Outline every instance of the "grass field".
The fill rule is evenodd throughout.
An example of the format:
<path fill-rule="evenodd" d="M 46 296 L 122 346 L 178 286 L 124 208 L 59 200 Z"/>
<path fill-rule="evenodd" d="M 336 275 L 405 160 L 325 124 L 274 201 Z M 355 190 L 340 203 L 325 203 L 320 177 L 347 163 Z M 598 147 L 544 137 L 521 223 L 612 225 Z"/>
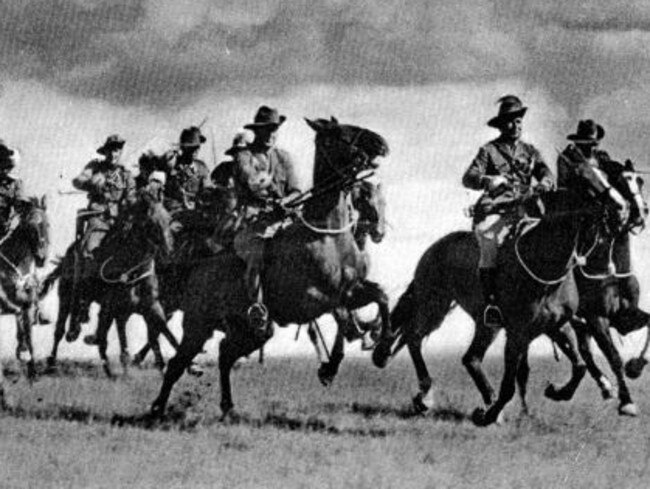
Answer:
<path fill-rule="evenodd" d="M 633 395 L 641 410 L 639 419 L 619 418 L 615 403 L 604 403 L 592 381 L 585 381 L 573 403 L 556 404 L 542 397 L 545 380 L 562 381 L 568 373 L 568 366 L 546 359 L 533 359 L 529 397 L 533 416 L 521 418 L 517 399 L 506 410 L 506 425 L 476 429 L 468 418 L 480 399 L 460 363 L 460 354 L 429 361 L 436 384 L 436 408 L 424 416 L 413 415 L 409 404 L 416 385 L 409 359 L 404 355 L 382 372 L 374 368 L 367 359 L 346 359 L 335 385 L 325 390 L 315 376 L 315 361 L 310 358 L 270 358 L 263 367 L 252 361 L 241 366 L 233 377 L 238 417 L 220 422 L 217 369 L 209 364 L 203 378 L 184 377 L 173 392 L 168 418 L 155 424 L 144 416 L 159 387 L 160 377 L 154 369 L 132 370 L 129 378 L 115 381 L 105 379 L 97 363 L 65 361 L 56 376 L 44 376 L 31 386 L 18 374 L 15 364 L 6 365 L 11 408 L 0 415 L 0 487 L 187 487 L 422 488 L 473 487 L 496 488 L 650 488 L 650 381 L 643 378 L 631 384 Z M 487 361 L 488 372 L 496 379 L 501 370 L 499 358 Z"/>

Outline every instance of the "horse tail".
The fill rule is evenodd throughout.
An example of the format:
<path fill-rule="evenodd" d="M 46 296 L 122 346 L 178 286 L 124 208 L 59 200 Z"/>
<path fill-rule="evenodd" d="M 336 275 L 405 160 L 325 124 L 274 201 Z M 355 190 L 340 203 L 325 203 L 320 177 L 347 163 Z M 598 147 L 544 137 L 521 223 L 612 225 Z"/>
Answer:
<path fill-rule="evenodd" d="M 409 285 L 404 293 L 400 297 L 390 316 L 391 324 L 395 332 L 401 332 L 404 326 L 410 323 L 414 317 L 417 304 L 415 300 L 414 281 L 412 281 Z"/>
<path fill-rule="evenodd" d="M 52 287 L 57 280 L 61 278 L 62 274 L 63 266 L 63 260 L 61 260 L 56 266 L 45 278 L 41 283 L 41 284 L 38 296 L 41 301 L 50 291 Z"/>

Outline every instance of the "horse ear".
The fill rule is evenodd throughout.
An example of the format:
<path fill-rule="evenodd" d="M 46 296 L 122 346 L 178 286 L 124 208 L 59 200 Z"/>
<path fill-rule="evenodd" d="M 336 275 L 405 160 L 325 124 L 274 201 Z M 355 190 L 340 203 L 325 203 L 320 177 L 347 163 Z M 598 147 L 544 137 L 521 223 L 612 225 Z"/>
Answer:
<path fill-rule="evenodd" d="M 323 129 L 322 125 L 319 121 L 311 120 L 307 118 L 304 118 L 306 122 L 315 132 L 319 132 Z"/>
<path fill-rule="evenodd" d="M 331 119 L 330 119 L 332 123 L 338 125 L 339 123 L 337 119 L 333 116 L 331 116 Z"/>
<path fill-rule="evenodd" d="M 635 170 L 633 162 L 629 159 L 628 158 L 625 162 L 625 168 L 627 171 L 634 172 Z"/>
<path fill-rule="evenodd" d="M 47 194 L 43 194 L 40 200 L 40 206 L 42 209 L 46 209 L 47 207 Z"/>

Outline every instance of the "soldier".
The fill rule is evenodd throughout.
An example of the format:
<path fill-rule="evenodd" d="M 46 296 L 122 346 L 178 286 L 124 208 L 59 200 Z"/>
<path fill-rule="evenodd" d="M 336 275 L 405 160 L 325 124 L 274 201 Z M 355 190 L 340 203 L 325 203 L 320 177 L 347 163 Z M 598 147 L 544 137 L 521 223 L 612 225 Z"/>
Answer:
<path fill-rule="evenodd" d="M 570 190 L 577 191 L 581 189 L 577 175 L 576 170 L 580 164 L 587 163 L 592 166 L 606 171 L 606 166 L 611 159 L 608 153 L 598 148 L 600 141 L 604 138 L 605 132 L 602 126 L 589 119 L 579 121 L 576 133 L 566 137 L 573 143 L 568 145 L 558 157 L 557 164 L 557 183 L 558 187 Z"/>
<path fill-rule="evenodd" d="M 125 142 L 119 135 L 110 135 L 101 147 L 97 149 L 97 153 L 103 155 L 104 159 L 94 159 L 88 163 L 80 174 L 72 180 L 73 187 L 88 193 L 88 207 L 78 219 L 78 239 L 80 239 L 81 256 L 83 260 L 81 267 L 81 276 L 83 281 L 92 278 L 95 273 L 93 254 L 126 206 L 135 204 L 135 182 L 131 173 L 120 164 L 120 158 Z M 81 297 L 80 311 L 82 312 L 82 322 L 88 322 L 88 310 L 89 304 L 85 298 Z M 86 230 L 81 234 L 83 221 L 86 225 Z"/>
<path fill-rule="evenodd" d="M 1 236 L 5 236 L 14 229 L 19 224 L 18 213 L 22 205 L 29 202 L 23 191 L 23 185 L 21 180 L 13 173 L 16 165 L 16 152 L 7 146 L 4 141 L 0 140 L 0 230 Z M 4 312 L 16 314 L 21 313 L 21 308 L 11 301 L 0 285 L 0 304 Z"/>
<path fill-rule="evenodd" d="M 215 186 L 226 187 L 226 188 L 234 186 L 234 168 L 236 156 L 239 152 L 247 149 L 250 142 L 247 132 L 237 132 L 234 138 L 231 147 L 224 153 L 233 159 L 220 162 L 211 173 L 211 178 L 212 182 Z"/>
<path fill-rule="evenodd" d="M 167 210 L 172 216 L 183 210 L 191 210 L 195 208 L 197 196 L 206 188 L 210 186 L 210 179 L 208 169 L 204 162 L 197 158 L 200 147 L 206 140 L 198 127 L 193 126 L 185 129 L 181 132 L 179 144 L 180 151 L 172 151 L 166 155 L 167 164 L 163 169 L 167 175 L 164 191 L 164 203 Z"/>
<path fill-rule="evenodd" d="M 486 305 L 483 318 L 486 325 L 497 325 L 501 323 L 501 313 L 497 305 L 498 301 L 496 284 L 498 247 L 519 218 L 519 212 L 511 207 L 499 206 L 500 203 L 511 202 L 517 195 L 518 187 L 529 187 L 535 182 L 544 190 L 552 190 L 554 185 L 552 175 L 537 149 L 532 145 L 521 140 L 523 118 L 527 110 L 519 98 L 513 95 L 508 95 L 499 99 L 500 106 L 498 115 L 488 121 L 488 125 L 499 130 L 501 134 L 498 138 L 481 147 L 477 155 L 462 178 L 463 185 L 473 190 L 484 190 L 482 195 L 474 208 L 474 228 L 480 248 L 479 277 Z"/>
<path fill-rule="evenodd" d="M 236 234 L 234 242 L 235 251 L 246 263 L 245 281 L 249 300 L 252 304 L 247 311 L 250 324 L 256 328 L 265 327 L 268 321 L 268 311 L 263 301 L 260 279 L 260 274 L 263 264 L 264 241 L 261 235 L 265 235 L 269 223 L 265 216 L 268 211 L 276 209 L 300 193 L 292 159 L 289 153 L 275 146 L 278 130 L 287 118 L 274 109 L 262 105 L 258 110 L 253 123 L 243 126 L 254 133 L 254 140 L 244 149 L 239 151 L 234 155 L 235 167 L 235 187 L 244 222 L 243 229 Z"/>

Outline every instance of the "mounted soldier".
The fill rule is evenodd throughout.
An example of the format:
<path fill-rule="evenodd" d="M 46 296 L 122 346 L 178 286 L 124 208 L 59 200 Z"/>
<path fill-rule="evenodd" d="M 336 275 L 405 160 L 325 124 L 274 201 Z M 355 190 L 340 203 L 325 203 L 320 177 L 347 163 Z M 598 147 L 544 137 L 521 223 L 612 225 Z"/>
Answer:
<path fill-rule="evenodd" d="M 166 162 L 163 168 L 158 168 L 166 173 L 166 181 L 164 189 L 164 204 L 169 213 L 173 216 L 185 210 L 193 210 L 196 205 L 197 196 L 206 188 L 210 186 L 209 172 L 205 163 L 197 157 L 200 147 L 206 140 L 199 127 L 193 126 L 183 130 L 180 135 L 179 150 L 171 151 L 165 155 Z"/>
<path fill-rule="evenodd" d="M 24 193 L 22 180 L 15 175 L 16 159 L 16 152 L 5 144 L 4 141 L 0 140 L 0 240 L 4 242 L 7 237 L 16 229 L 20 222 L 19 213 L 23 206 L 31 204 L 29 200 Z M 11 300 L 0 286 L 0 309 L 5 312 L 16 314 L 20 313 L 21 309 Z"/>
<path fill-rule="evenodd" d="M 235 161 L 239 152 L 246 150 L 251 142 L 248 133 L 243 131 L 237 133 L 234 138 L 231 147 L 223 153 L 232 159 L 220 162 L 211 173 L 210 177 L 213 185 L 221 187 L 229 187 L 234 186 Z"/>
<path fill-rule="evenodd" d="M 105 158 L 91 160 L 79 175 L 72 180 L 73 187 L 88 193 L 88 207 L 79 213 L 77 220 L 77 239 L 81 260 L 77 265 L 78 269 L 76 274 L 81 282 L 94 276 L 96 272 L 93 254 L 124 209 L 135 202 L 135 181 L 130 171 L 120 164 L 120 159 L 125 142 L 119 135 L 111 135 L 106 140 L 96 151 Z M 89 303 L 82 294 L 79 298 L 81 304 L 82 322 L 87 322 Z M 70 336 L 75 339 L 75 334 Z"/>
<path fill-rule="evenodd" d="M 474 229 L 480 247 L 479 277 L 484 299 L 486 305 L 483 318 L 485 325 L 499 325 L 503 320 L 498 306 L 498 297 L 496 284 L 498 248 L 510 231 L 514 224 L 521 219 L 521 211 L 511 203 L 516 199 L 522 189 L 530 188 L 534 184 L 546 191 L 552 190 L 554 186 L 552 174 L 538 150 L 532 145 L 521 140 L 524 116 L 527 110 L 519 98 L 513 95 L 507 95 L 498 100 L 500 104 L 498 115 L 488 121 L 487 125 L 500 131 L 500 137 L 482 146 L 462 178 L 463 186 L 473 190 L 484 190 L 474 208 Z"/>
<path fill-rule="evenodd" d="M 264 238 L 269 235 L 269 225 L 275 220 L 267 217 L 300 193 L 292 159 L 289 153 L 275 146 L 278 130 L 287 118 L 272 107 L 262 106 L 258 109 L 253 122 L 243 127 L 254 132 L 254 140 L 245 149 L 239 150 L 233 155 L 235 166 L 235 187 L 244 223 L 243 229 L 235 236 L 234 245 L 237 255 L 246 262 L 245 280 L 247 292 L 251 305 L 248 309 L 248 321 L 256 328 L 263 328 L 268 320 L 268 311 L 263 301 L 260 279 L 260 275 L 263 264 Z"/>

